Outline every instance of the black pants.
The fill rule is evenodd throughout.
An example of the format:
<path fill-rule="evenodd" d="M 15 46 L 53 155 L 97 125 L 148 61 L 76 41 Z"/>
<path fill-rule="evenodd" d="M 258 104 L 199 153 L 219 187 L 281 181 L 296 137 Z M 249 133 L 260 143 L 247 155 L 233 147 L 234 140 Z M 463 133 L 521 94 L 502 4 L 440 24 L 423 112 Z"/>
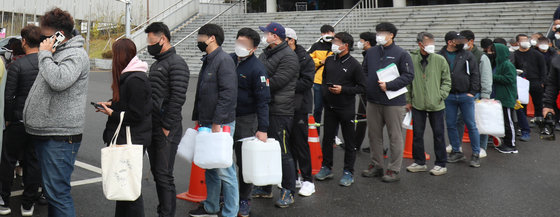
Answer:
<path fill-rule="evenodd" d="M 295 171 L 295 177 L 297 177 L 297 167 L 298 165 L 302 176 L 304 181 L 312 182 L 312 170 L 311 161 L 310 150 L 308 142 L 308 113 L 296 113 L 294 116 L 291 132 L 290 143 L 290 147 L 294 159 Z"/>
<path fill-rule="evenodd" d="M 289 142 L 290 140 L 290 130 L 292 125 L 293 117 L 291 116 L 287 116 L 269 115 L 269 122 L 268 137 L 276 139 L 280 143 L 282 154 L 282 187 L 289 190 L 294 194 L 296 193 L 295 182 L 296 179 L 295 174 L 295 166 L 294 161 L 291 154 Z M 263 189 L 270 192 L 272 186 L 267 186 Z"/>
<path fill-rule="evenodd" d="M 115 212 L 115 217 L 143 217 L 145 216 L 143 198 L 141 194 L 140 196 L 137 200 L 133 201 L 116 201 Z"/>
<path fill-rule="evenodd" d="M 531 96 L 534 107 L 534 116 L 537 117 L 543 117 L 542 111 L 543 107 L 543 103 L 542 101 L 543 97 L 544 89 L 541 85 L 540 82 L 532 82 L 532 80 L 530 84 L 530 88 L 529 92 Z"/>
<path fill-rule="evenodd" d="M 514 109 L 505 107 L 501 107 L 503 108 L 504 124 L 505 132 L 505 136 L 503 140 L 503 144 L 512 147 L 516 146 L 515 145 L 515 134 L 516 136 L 514 124 L 512 119 L 512 115 L 515 113 Z M 536 116 L 536 111 L 535 114 Z"/>
<path fill-rule="evenodd" d="M 353 173 L 354 169 L 354 165 L 356 158 L 355 132 L 353 120 L 355 115 L 355 106 L 351 106 L 342 110 L 340 109 L 335 109 L 327 107 L 324 108 L 324 134 L 322 146 L 323 158 L 322 165 L 332 169 L 333 163 L 333 145 L 335 137 L 338 131 L 338 125 L 340 125 L 344 140 L 344 147 L 345 151 L 344 160 L 344 169 Z"/>
<path fill-rule="evenodd" d="M 242 142 L 238 142 L 238 140 L 248 137 L 254 136 L 257 130 L 258 122 L 256 114 L 249 115 L 241 116 L 236 117 L 234 137 L 234 149 L 236 157 L 236 163 L 238 167 L 238 173 L 239 195 L 239 200 L 250 200 L 253 186 L 252 184 L 246 183 L 245 184 L 243 176 L 242 151 Z"/>
<path fill-rule="evenodd" d="M 359 122 L 356 124 L 355 133 L 355 138 L 356 148 L 358 149 L 361 147 L 366 134 L 367 129 L 366 114 L 366 107 L 367 99 L 365 95 L 366 94 L 362 94 L 359 99 L 357 112 L 356 117 L 357 120 L 364 120 L 363 122 Z"/>
<path fill-rule="evenodd" d="M 433 132 L 434 150 L 436 157 L 435 165 L 445 167 L 447 160 L 447 156 L 444 133 L 445 131 L 445 121 L 444 123 L 445 114 L 444 110 L 433 112 L 422 111 L 412 108 L 413 136 L 413 157 L 416 163 L 420 165 L 426 165 L 426 160 L 424 144 L 424 135 L 426 124 L 426 119 L 428 118 Z"/>
<path fill-rule="evenodd" d="M 25 130 L 23 123 L 19 122 L 14 122 L 7 126 L 4 135 L 0 166 L 0 180 L 2 188 L 1 189 L 0 194 L 6 205 L 9 205 L 12 183 L 13 185 L 14 171 L 15 165 L 20 156 L 23 156 L 23 160 L 21 163 L 23 167 L 23 179 L 24 189 L 22 197 L 22 204 L 26 209 L 30 208 L 39 197 L 38 189 L 41 183 L 41 173 L 40 166 L 31 137 Z"/>
<path fill-rule="evenodd" d="M 173 129 L 169 129 L 170 131 L 169 136 L 165 136 L 163 132 L 162 127 L 159 121 L 155 120 L 153 122 L 152 137 L 151 145 L 147 149 L 149 157 L 151 169 L 156 185 L 156 189 L 159 203 L 157 209 L 158 216 L 162 217 L 175 216 L 176 202 L 176 188 L 175 188 L 173 172 L 174 168 L 174 163 L 179 141 L 180 141 L 182 134 L 182 128 L 180 124 Z"/>

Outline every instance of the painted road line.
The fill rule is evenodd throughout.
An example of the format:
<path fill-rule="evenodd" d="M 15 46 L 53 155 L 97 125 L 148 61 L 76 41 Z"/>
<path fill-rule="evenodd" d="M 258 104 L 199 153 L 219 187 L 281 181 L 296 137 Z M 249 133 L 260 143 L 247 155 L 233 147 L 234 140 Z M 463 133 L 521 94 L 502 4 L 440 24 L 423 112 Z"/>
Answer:
<path fill-rule="evenodd" d="M 102 182 L 102 177 L 96 177 L 98 178 L 93 178 L 82 180 L 73 181 L 71 182 L 71 186 L 78 186 L 97 183 L 100 182 Z M 11 192 L 11 197 L 19 196 L 22 195 L 23 191 L 24 190 L 17 190 L 19 191 L 15 191 Z"/>
<path fill-rule="evenodd" d="M 76 160 L 75 162 L 75 166 L 77 166 L 90 171 L 100 174 L 102 173 L 102 169 L 98 167 L 92 165 L 79 161 Z"/>

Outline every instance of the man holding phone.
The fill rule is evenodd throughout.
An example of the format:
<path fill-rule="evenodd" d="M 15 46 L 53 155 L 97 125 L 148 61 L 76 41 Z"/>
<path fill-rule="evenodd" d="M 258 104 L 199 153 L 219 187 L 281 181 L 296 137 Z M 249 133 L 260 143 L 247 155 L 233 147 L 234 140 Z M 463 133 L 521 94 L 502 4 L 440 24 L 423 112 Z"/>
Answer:
<path fill-rule="evenodd" d="M 354 143 L 354 136 L 355 132 L 353 120 L 355 116 L 355 100 L 356 94 L 364 93 L 366 88 L 366 79 L 360 63 L 350 55 L 353 45 L 354 40 L 352 36 L 345 32 L 335 34 L 332 44 L 331 50 L 335 55 L 327 57 L 325 61 L 325 67 L 322 76 L 323 84 L 322 91 L 322 95 L 324 102 L 324 131 L 323 144 L 333 144 L 340 123 L 345 144 L 344 171 L 339 185 L 346 186 L 350 186 L 354 181 L 353 175 L 356 156 L 356 147 Z M 322 149 L 323 155 L 323 161 L 321 171 L 314 177 L 318 180 L 323 180 L 333 177 L 332 169 L 333 163 L 333 145 L 323 145 Z"/>

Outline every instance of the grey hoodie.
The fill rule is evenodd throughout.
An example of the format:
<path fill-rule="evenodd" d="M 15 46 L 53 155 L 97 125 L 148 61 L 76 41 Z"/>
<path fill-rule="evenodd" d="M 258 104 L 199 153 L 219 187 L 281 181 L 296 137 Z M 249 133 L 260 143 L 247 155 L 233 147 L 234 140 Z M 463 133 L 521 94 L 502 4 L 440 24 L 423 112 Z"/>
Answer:
<path fill-rule="evenodd" d="M 23 119 L 27 132 L 33 135 L 42 136 L 65 136 L 82 134 L 84 129 L 86 99 L 89 71 L 89 57 L 83 47 L 85 41 L 82 36 L 75 36 L 66 42 L 58 46 L 54 53 L 47 51 L 40 51 L 38 55 L 39 61 L 39 72 L 27 98 L 23 113 Z"/>

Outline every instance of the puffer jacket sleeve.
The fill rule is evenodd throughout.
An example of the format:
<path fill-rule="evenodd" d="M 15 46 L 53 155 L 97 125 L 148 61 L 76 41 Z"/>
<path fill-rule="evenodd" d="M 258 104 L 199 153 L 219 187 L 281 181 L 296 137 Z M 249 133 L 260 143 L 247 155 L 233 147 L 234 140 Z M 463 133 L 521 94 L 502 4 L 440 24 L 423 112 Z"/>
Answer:
<path fill-rule="evenodd" d="M 299 71 L 299 62 L 296 54 L 289 48 L 282 51 L 283 53 L 282 57 L 278 60 L 279 62 L 276 72 L 269 78 L 270 88 L 270 92 L 274 92 L 282 88 L 288 84 L 292 79 L 298 75 Z M 287 52 L 292 52 L 291 54 Z"/>
<path fill-rule="evenodd" d="M 181 120 L 181 111 L 182 107 L 185 102 L 186 98 L 186 93 L 188 88 L 188 84 L 190 75 L 189 69 L 185 61 L 178 56 L 176 58 L 172 59 L 169 66 L 169 70 L 168 74 L 169 78 L 168 83 L 169 87 L 169 101 L 165 105 L 163 109 L 164 113 L 162 120 L 162 127 L 169 130 L 178 122 Z"/>
<path fill-rule="evenodd" d="M 21 69 L 18 61 L 14 62 L 15 63 L 10 64 L 7 70 L 7 74 L 5 90 L 5 106 L 4 113 L 5 121 L 16 121 L 15 113 L 16 103 L 16 95 L 19 77 L 21 73 Z"/>
<path fill-rule="evenodd" d="M 313 81 L 315 70 L 314 63 L 310 56 L 306 54 L 306 57 L 303 63 L 305 63 L 300 65 L 300 74 L 296 84 L 296 93 L 302 93 L 310 89 L 313 85 Z"/>
<path fill-rule="evenodd" d="M 237 102 L 237 97 L 238 85 L 236 69 L 235 65 L 232 59 L 229 55 L 220 56 L 220 64 L 217 71 L 218 93 L 218 99 L 212 122 L 219 125 L 226 124 L 226 120 L 228 119 L 228 114 L 231 114 L 231 111 L 235 111 Z"/>

